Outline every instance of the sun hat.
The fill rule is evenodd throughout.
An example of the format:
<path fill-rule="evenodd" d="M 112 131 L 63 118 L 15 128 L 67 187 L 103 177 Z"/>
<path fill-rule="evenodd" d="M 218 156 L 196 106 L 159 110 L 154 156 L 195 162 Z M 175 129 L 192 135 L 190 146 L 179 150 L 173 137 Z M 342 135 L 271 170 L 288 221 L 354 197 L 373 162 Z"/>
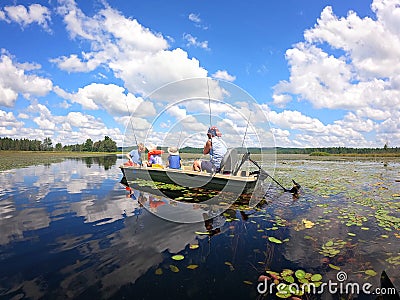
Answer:
<path fill-rule="evenodd" d="M 171 155 L 179 155 L 179 152 L 177 147 L 173 146 L 174 147 L 169 147 L 168 149 L 168 153 Z"/>
<path fill-rule="evenodd" d="M 149 152 L 152 151 L 156 150 L 157 148 L 157 146 L 151 143 L 149 143 L 146 147 Z"/>
<path fill-rule="evenodd" d="M 207 134 L 209 134 L 213 137 L 217 136 L 220 137 L 222 136 L 222 134 L 216 126 L 213 126 L 209 128 Z"/>

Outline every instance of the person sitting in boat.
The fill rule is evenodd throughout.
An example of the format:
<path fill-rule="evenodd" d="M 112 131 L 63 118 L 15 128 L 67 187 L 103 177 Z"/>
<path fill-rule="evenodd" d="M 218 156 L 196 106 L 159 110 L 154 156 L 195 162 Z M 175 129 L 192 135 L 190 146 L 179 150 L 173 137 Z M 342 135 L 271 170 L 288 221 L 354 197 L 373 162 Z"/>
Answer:
<path fill-rule="evenodd" d="M 172 169 L 181 169 L 181 158 L 177 147 L 169 147 L 168 150 L 169 155 L 168 158 L 167 167 L 171 168 Z"/>
<path fill-rule="evenodd" d="M 198 160 L 194 161 L 193 166 L 193 170 L 198 171 L 205 170 L 210 173 L 214 173 L 219 172 L 222 159 L 227 151 L 227 147 L 226 147 L 224 142 L 221 137 L 222 135 L 216 126 L 213 126 L 209 128 L 207 133 L 208 139 L 203 149 L 203 154 L 210 154 L 210 160 L 208 161 L 202 160 Z"/>
<path fill-rule="evenodd" d="M 157 146 L 151 144 L 147 147 L 148 151 L 148 160 L 147 165 L 148 167 L 163 168 L 163 163 L 161 155 L 162 154 L 165 152 L 163 150 L 159 150 L 158 151 Z"/>
<path fill-rule="evenodd" d="M 137 149 L 133 149 L 133 150 L 126 154 L 126 156 L 129 160 L 129 165 L 134 166 L 141 166 L 142 162 L 141 155 L 141 153 L 145 151 L 145 147 L 143 143 L 139 143 L 137 146 Z"/>

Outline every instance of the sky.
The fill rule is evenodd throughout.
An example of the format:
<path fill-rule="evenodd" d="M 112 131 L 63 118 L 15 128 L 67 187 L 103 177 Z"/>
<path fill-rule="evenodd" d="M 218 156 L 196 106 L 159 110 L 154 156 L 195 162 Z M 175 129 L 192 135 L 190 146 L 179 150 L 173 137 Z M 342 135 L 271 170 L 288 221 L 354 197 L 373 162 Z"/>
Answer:
<path fill-rule="evenodd" d="M 173 145 L 203 147 L 206 130 L 211 125 L 218 126 L 227 145 L 295 147 L 369 147 L 400 147 L 400 0 L 317 1 L 293 0 L 271 1 L 211 1 L 207 0 L 91 1 L 58 0 L 36 1 L 2 0 L 0 4 L 0 137 L 23 138 L 43 140 L 49 136 L 54 145 L 59 142 L 64 145 L 83 143 L 89 138 L 96 141 L 108 136 L 117 142 L 117 146 L 128 146 L 143 141 L 161 146 Z"/>

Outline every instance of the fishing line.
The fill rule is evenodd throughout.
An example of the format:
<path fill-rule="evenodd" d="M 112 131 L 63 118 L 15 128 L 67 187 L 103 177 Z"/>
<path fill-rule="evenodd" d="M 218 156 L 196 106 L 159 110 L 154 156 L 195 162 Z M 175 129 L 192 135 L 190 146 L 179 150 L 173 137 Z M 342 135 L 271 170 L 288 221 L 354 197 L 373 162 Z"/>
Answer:
<path fill-rule="evenodd" d="M 207 78 L 207 85 L 208 91 L 209 107 L 209 115 L 210 129 L 212 126 L 211 111 L 211 103 L 210 94 L 209 87 L 208 76 Z"/>
<path fill-rule="evenodd" d="M 250 112 L 247 123 L 246 127 L 245 132 L 242 143 L 241 148 L 243 148 L 244 144 L 248 129 L 250 121 L 251 113 L 252 112 Z"/>
<path fill-rule="evenodd" d="M 138 144 L 134 128 L 132 121 L 131 115 L 128 104 L 126 100 L 126 97 L 125 100 L 126 105 L 129 115 L 129 120 L 132 127 L 134 137 L 137 148 L 138 146 Z"/>

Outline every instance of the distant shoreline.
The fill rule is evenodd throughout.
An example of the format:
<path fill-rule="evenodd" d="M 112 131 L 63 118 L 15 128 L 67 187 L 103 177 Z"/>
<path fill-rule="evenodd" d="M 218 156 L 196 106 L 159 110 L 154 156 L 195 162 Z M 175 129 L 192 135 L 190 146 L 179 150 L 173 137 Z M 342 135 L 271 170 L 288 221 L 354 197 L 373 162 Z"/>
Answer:
<path fill-rule="evenodd" d="M 76 158 L 114 156 L 122 156 L 127 152 L 81 152 L 59 151 L 14 151 L 2 150 L 0 153 L 0 172 L 13 169 L 37 165 L 42 165 L 60 162 L 69 158 Z M 334 154 L 318 156 L 312 156 L 309 154 L 278 154 L 276 156 L 277 161 L 294 160 L 358 160 L 383 160 L 400 158 L 400 153 L 358 154 L 346 154 L 342 155 Z M 200 158 L 201 155 L 193 153 L 181 153 L 181 159 L 189 161 Z M 257 161 L 259 154 L 253 154 L 252 157 Z M 267 156 L 271 156 L 271 160 L 275 158 L 274 154 L 267 154 Z M 202 156 L 205 158 L 209 156 Z"/>

